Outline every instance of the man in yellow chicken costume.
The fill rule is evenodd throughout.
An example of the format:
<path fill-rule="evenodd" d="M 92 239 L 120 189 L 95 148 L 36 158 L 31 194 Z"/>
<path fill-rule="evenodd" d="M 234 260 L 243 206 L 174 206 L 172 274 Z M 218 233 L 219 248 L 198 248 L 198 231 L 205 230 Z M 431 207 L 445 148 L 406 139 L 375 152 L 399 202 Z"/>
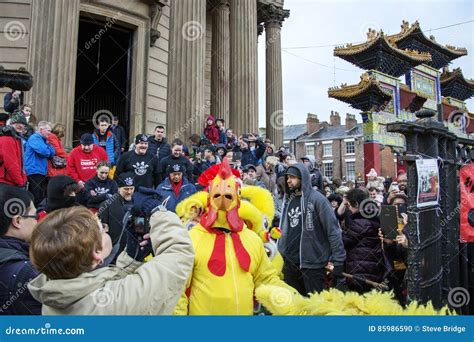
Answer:
<path fill-rule="evenodd" d="M 279 278 L 266 253 L 262 240 L 256 233 L 245 226 L 243 220 L 239 215 L 239 209 L 241 201 L 239 177 L 238 171 L 231 169 L 226 157 L 223 162 L 208 169 L 199 177 L 198 182 L 208 188 L 207 210 L 201 217 L 200 222 L 190 232 L 195 252 L 195 258 L 193 270 L 188 281 L 186 289 L 175 310 L 175 314 L 180 315 L 253 315 L 254 293 L 257 287 L 264 284 L 283 287 L 292 292 L 297 292 Z"/>

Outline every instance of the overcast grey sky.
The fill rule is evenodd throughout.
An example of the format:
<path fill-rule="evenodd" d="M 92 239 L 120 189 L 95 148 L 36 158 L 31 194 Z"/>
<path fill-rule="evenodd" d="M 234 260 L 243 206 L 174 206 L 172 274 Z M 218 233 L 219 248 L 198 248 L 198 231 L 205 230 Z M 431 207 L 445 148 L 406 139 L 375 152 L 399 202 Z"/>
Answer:
<path fill-rule="evenodd" d="M 361 42 L 366 40 L 366 33 L 369 27 L 381 29 L 388 34 L 398 33 L 403 19 L 412 23 L 417 19 L 426 35 L 433 34 L 438 42 L 467 48 L 468 55 L 454 60 L 449 67 L 461 67 L 466 78 L 474 78 L 474 22 L 433 31 L 429 30 L 474 19 L 474 0 L 468 0 L 409 0 L 358 1 L 346 0 L 285 0 L 285 8 L 290 10 L 290 17 L 283 23 L 282 34 L 282 49 L 284 124 L 304 123 L 308 112 L 317 113 L 320 120 L 329 120 L 330 110 L 336 110 L 344 117 L 346 112 L 359 113 L 342 102 L 327 97 L 327 91 L 329 87 L 343 83 L 353 84 L 358 82 L 363 70 L 339 58 L 333 57 L 333 47 L 306 48 L 294 49 L 294 47 L 302 47 L 341 44 L 351 42 Z M 261 128 L 265 125 L 265 36 L 259 36 L 259 122 Z M 474 112 L 474 98 L 467 101 L 470 112 Z M 356 118 L 361 121 L 360 114 Z"/>

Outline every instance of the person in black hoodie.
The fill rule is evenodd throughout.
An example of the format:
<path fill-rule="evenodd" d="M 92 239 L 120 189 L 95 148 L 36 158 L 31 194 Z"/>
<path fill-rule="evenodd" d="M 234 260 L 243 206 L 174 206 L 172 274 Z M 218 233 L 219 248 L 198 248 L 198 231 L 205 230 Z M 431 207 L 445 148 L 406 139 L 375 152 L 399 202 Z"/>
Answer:
<path fill-rule="evenodd" d="M 108 161 L 100 161 L 97 166 L 97 175 L 93 178 L 87 181 L 85 185 L 87 200 L 87 207 L 92 208 L 99 209 L 101 203 L 110 198 L 118 191 L 117 183 L 109 178 L 109 174 L 111 165 Z"/>
<path fill-rule="evenodd" d="M 181 168 L 186 170 L 185 176 L 190 183 L 194 183 L 193 174 L 194 165 L 190 162 L 188 158 L 183 155 L 183 142 L 179 139 L 175 139 L 172 144 L 172 152 L 170 156 L 162 160 L 161 161 L 161 178 L 166 179 L 169 175 L 168 170 L 170 170 L 169 167 L 175 164 L 180 164 Z"/>
<path fill-rule="evenodd" d="M 346 256 L 338 223 L 333 210 L 328 200 L 319 192 L 313 189 L 308 168 L 302 162 L 289 167 L 285 175 L 285 193 L 282 206 L 280 224 L 282 231 L 282 236 L 278 243 L 278 248 L 284 259 L 283 273 L 285 282 L 296 289 L 303 295 L 323 291 L 327 264 L 331 260 L 334 266 L 333 272 L 334 286 L 341 287 L 344 282 L 342 274 Z"/>
<path fill-rule="evenodd" d="M 135 146 L 134 150 L 125 153 L 121 156 L 114 175 L 119 176 L 123 173 L 128 172 L 132 172 L 135 174 L 134 179 L 134 183 L 135 187 L 157 188 L 155 187 L 161 183 L 160 162 L 157 156 L 148 151 L 149 142 L 148 144 L 149 138 L 143 134 L 138 134 L 135 139 Z"/>
<path fill-rule="evenodd" d="M 67 208 L 78 205 L 76 195 L 80 191 L 80 187 L 73 178 L 65 175 L 59 175 L 50 178 L 47 187 L 47 196 L 40 204 L 37 211 L 38 215 L 38 222 L 51 212 L 58 209 Z"/>
<path fill-rule="evenodd" d="M 109 226 L 109 234 L 111 238 L 113 247 L 115 254 L 115 260 L 111 263 L 115 263 L 117 257 L 124 249 L 126 245 L 127 235 L 123 230 L 124 226 L 123 221 L 125 214 L 133 205 L 133 195 L 135 190 L 134 179 L 136 176 L 132 171 L 127 173 L 123 173 L 116 178 L 118 186 L 118 194 L 108 199 L 102 203 L 97 213 L 101 221 Z"/>
<path fill-rule="evenodd" d="M 162 160 L 167 157 L 171 156 L 171 146 L 167 142 L 165 135 L 165 130 L 164 126 L 159 125 L 155 127 L 154 136 L 149 136 L 149 141 L 148 139 L 149 144 L 148 151 L 152 154 L 158 156 L 159 160 Z"/>
<path fill-rule="evenodd" d="M 0 207 L 4 209 L 0 213 L 0 315 L 41 315 L 41 304 L 34 299 L 26 286 L 31 280 L 40 274 L 33 266 L 29 257 L 29 245 L 32 233 L 36 224 L 36 209 L 33 202 L 33 198 L 32 194 L 21 188 L 14 186 L 4 184 L 0 184 Z"/>

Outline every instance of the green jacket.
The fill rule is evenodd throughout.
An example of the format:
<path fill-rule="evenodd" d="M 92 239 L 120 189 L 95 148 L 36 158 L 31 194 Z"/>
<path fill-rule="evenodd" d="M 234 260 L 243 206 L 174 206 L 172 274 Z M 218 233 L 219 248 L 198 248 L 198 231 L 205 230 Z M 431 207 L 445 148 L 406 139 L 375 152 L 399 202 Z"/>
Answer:
<path fill-rule="evenodd" d="M 151 232 L 151 239 L 155 257 L 149 261 L 145 263 L 135 261 L 124 252 L 118 257 L 117 266 L 110 266 L 93 270 L 73 279 L 61 279 L 51 280 L 42 274 L 31 281 L 28 287 L 33 297 L 43 304 L 42 315 L 171 315 L 184 289 L 194 263 L 194 250 L 188 233 L 179 219 L 175 214 L 168 211 L 157 211 L 150 218 Z"/>

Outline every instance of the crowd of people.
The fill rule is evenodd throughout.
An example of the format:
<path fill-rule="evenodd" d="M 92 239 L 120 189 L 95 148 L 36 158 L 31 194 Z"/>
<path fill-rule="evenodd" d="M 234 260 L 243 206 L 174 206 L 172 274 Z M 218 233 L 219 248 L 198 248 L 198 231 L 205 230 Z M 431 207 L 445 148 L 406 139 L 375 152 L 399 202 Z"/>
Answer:
<path fill-rule="evenodd" d="M 165 127 L 158 124 L 152 134 L 138 133 L 130 143 L 117 117 L 100 120 L 94 132 L 82 134 L 78 145 L 68 152 L 62 144 L 66 128 L 63 124 L 37 120 L 29 104 L 22 104 L 21 93 L 13 91 L 5 96 L 4 114 L 0 114 L 0 219 L 0 314 L 99 314 L 119 312 L 127 314 L 172 313 L 188 282 L 194 259 L 193 246 L 184 225 L 175 214 L 178 204 L 204 188 L 198 179 L 205 171 L 226 160 L 239 175 L 242 186 L 256 186 L 268 190 L 274 199 L 275 216 L 269 219 L 268 227 L 279 227 L 283 235 L 278 241 L 278 250 L 284 259 L 283 282 L 304 296 L 331 287 L 363 293 L 372 289 L 374 283 L 385 283 L 390 287 L 401 304 L 407 303 L 404 277 L 408 242 L 403 229 L 407 223 L 406 208 L 406 173 L 400 172 L 397 180 L 386 190 L 384 181 L 373 172 L 367 174 L 368 182 L 364 185 L 323 177 L 314 156 L 308 155 L 298 160 L 284 147 L 276 148 L 272 142 L 253 133 L 238 135 L 225 126 L 225 121 L 210 115 L 205 120 L 201 134 L 193 134 L 186 143 L 179 139 L 167 140 Z M 366 214 L 364 206 L 369 201 L 377 206 L 394 205 L 400 215 L 400 228 L 394 240 L 384 236 L 378 215 Z M 93 299 L 106 289 L 116 294 L 114 305 L 106 308 L 94 304 Z M 149 234 L 137 235 L 136 224 L 128 224 L 132 215 L 142 217 L 151 228 Z"/>

